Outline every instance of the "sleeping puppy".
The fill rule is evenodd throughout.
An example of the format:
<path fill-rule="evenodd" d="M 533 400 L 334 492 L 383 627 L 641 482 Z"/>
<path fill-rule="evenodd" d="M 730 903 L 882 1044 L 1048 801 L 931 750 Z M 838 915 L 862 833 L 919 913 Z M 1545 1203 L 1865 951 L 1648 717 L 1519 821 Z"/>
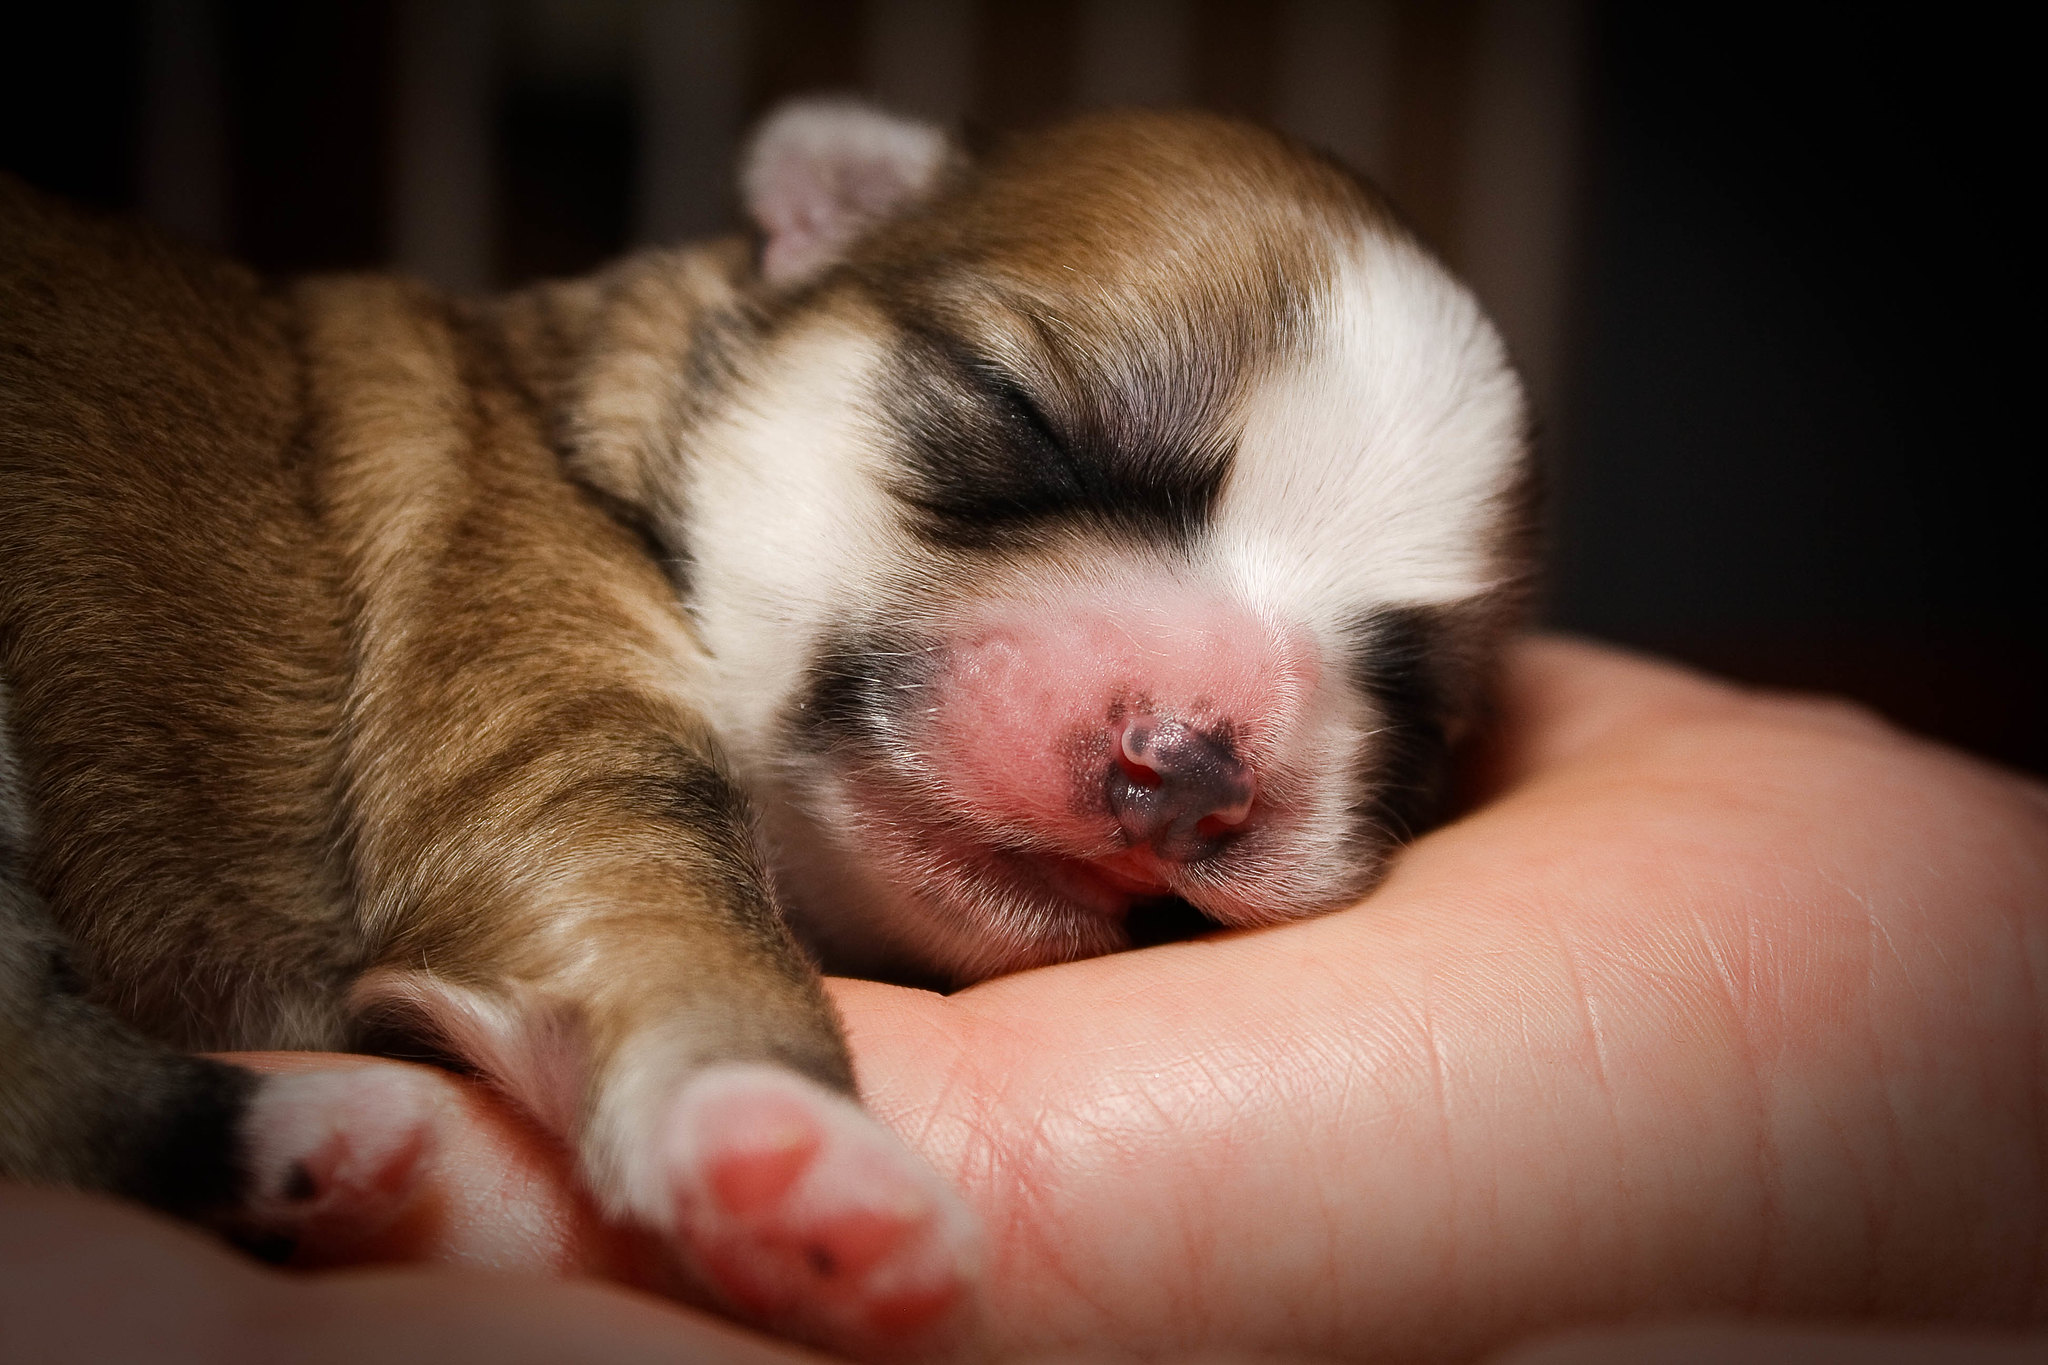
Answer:
<path fill-rule="evenodd" d="M 972 1297 L 977 1234 L 958 1200 L 854 1103 L 854 1074 L 814 964 L 945 985 L 1129 946 L 1175 922 L 1265 926 L 1356 899 L 1436 808 L 1451 750 L 1472 724 L 1527 569 L 1523 400 L 1493 329 L 1372 192 L 1323 158 L 1255 128 L 1199 116 L 1110 115 L 1021 139 L 974 165 L 939 132 L 851 106 L 803 105 L 768 122 L 742 168 L 758 239 L 645 254 L 592 279 L 469 303 L 388 278 L 322 278 L 281 286 L 6 187 L 0 201 L 0 1173 L 128 1194 L 248 1237 L 287 1238 L 334 1208 L 398 1202 L 433 1124 L 425 1092 L 397 1070 L 260 1079 L 193 1050 L 373 1046 L 424 1050 L 483 1077 L 569 1144 L 604 1211 L 666 1239 L 681 1287 L 781 1331 L 858 1353 L 891 1354 L 956 1328 Z"/>

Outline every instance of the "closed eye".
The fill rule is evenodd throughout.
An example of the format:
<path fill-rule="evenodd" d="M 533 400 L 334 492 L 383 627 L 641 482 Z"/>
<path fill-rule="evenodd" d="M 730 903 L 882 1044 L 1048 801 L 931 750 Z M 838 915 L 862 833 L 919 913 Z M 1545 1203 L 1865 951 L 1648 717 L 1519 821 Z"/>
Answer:
<path fill-rule="evenodd" d="M 1114 422 L 1098 412 L 1071 425 L 1056 423 L 1026 385 L 1004 367 L 938 337 L 916 338 L 886 396 L 903 434 L 903 470 L 894 490 L 913 511 L 912 528 L 933 543 L 962 550 L 999 550 L 1037 543 L 1064 529 L 1086 528 L 1122 539 L 1184 543 L 1206 519 L 1229 462 L 1229 453 L 1190 449 L 1183 440 L 1151 436 L 1129 414 Z M 1145 412 L 1171 407 L 1146 395 L 1098 394 L 1103 407 Z"/>

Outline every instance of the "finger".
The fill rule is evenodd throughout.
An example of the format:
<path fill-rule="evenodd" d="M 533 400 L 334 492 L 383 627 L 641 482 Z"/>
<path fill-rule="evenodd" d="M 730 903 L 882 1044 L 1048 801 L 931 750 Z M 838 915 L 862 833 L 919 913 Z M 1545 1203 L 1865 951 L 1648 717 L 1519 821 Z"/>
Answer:
<path fill-rule="evenodd" d="M 2004 1333 L 1994 1334 L 1931 1330 L 1834 1329 L 1778 1324 L 1707 1323 L 1670 1326 L 1616 1328 L 1585 1332 L 1513 1349 L 1494 1359 L 1492 1365 L 1973 1365 L 2037 1365 L 2048 1356 L 2048 1338 Z"/>
<path fill-rule="evenodd" d="M 1622 743 L 1668 724 L 1686 725 L 1747 715 L 1761 695 L 1680 666 L 1566 636 L 1534 636 L 1518 641 L 1508 653 L 1496 692 L 1496 715 L 1482 738 L 1479 762 L 1486 776 L 1486 795 L 1497 796 L 1542 773 L 1597 756 L 1602 746 Z"/>
<path fill-rule="evenodd" d="M 0 1184 L 0 1358 L 38 1365 L 333 1365 L 372 1360 L 388 1365 L 557 1365 L 563 1361 L 602 1360 L 620 1365 L 821 1365 L 821 1357 L 757 1339 L 715 1320 L 618 1288 L 458 1270 L 355 1272 L 303 1277 L 265 1270 L 186 1229 L 138 1210 L 81 1195 Z"/>

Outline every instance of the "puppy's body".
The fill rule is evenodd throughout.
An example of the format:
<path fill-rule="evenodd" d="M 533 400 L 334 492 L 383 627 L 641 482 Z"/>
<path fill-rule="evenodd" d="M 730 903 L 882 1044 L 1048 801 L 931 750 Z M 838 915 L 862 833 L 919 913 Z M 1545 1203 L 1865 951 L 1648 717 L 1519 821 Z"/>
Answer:
<path fill-rule="evenodd" d="M 1 1158 L 10 1172 L 149 1193 L 184 1165 L 177 1206 L 242 1224 L 252 1205 L 277 1206 L 323 1152 L 264 1152 L 256 1086 L 207 1073 L 212 1105 L 186 1077 L 195 1063 L 163 1050 L 164 1088 L 196 1107 L 163 1120 L 128 1103 L 131 1085 L 85 1086 L 110 1035 L 138 1059 L 153 1055 L 93 1005 L 155 1040 L 184 1048 L 344 1047 L 362 1030 L 402 1030 L 490 1075 L 545 1122 L 576 1132 L 614 1212 L 658 1222 L 661 1203 L 657 1110 L 705 1063 L 768 1063 L 849 1092 L 852 1072 L 817 981 L 770 904 L 744 811 L 698 717 L 692 682 L 699 656 L 669 584 L 638 542 L 568 478 L 549 443 L 549 417 L 515 378 L 499 334 L 416 288 L 380 279 L 320 281 L 273 292 L 239 271 L 96 226 L 16 191 L 0 228 L 11 258 L 0 311 L 10 320 L 0 547 L 9 745 L 26 797 L 10 914 L 9 971 L 29 973 L 67 941 L 77 971 L 9 983 Z M 316 1172 L 340 1199 L 383 1173 Z M 332 1123 L 344 1134 L 357 1101 L 342 1093 Z M 111 1135 L 82 1144 L 53 1141 L 59 1131 Z"/>
<path fill-rule="evenodd" d="M 571 1141 L 607 1210 L 671 1236 L 686 1274 L 760 1316 L 842 1346 L 884 1348 L 960 1298 L 973 1239 L 949 1198 L 850 1107 L 851 1071 L 830 1010 L 776 903 L 834 963 L 951 981 L 1128 945 L 1142 907 L 1173 897 L 1226 924 L 1261 924 L 1338 904 L 1372 883 L 1394 838 L 1427 816 L 1450 742 L 1470 718 L 1521 574 L 1519 391 L 1478 311 L 1350 179 L 1267 135 L 1207 119 L 1108 119 L 1040 137 L 973 171 L 926 129 L 814 109 L 769 129 L 749 172 L 762 264 L 736 246 L 649 255 L 593 280 L 466 306 L 384 279 L 315 281 L 283 289 L 8 192 L 1 208 L 0 665 L 18 794 L 0 872 L 0 1171 L 135 1192 L 230 1224 L 288 1229 L 299 1203 L 388 1185 L 404 1145 L 361 1138 L 362 1094 L 256 1082 L 175 1047 L 335 1047 L 399 1031 L 479 1070 Z M 859 1264 L 834 1240 L 890 1202 L 919 1208 L 891 1255 Z M 792 1130 L 809 1135 L 776 1198 L 759 1207 L 727 1196 Z M 143 1087 L 92 1081 L 123 1066 L 160 1078 Z M 55 1133 L 130 1134 L 68 1146 Z"/>

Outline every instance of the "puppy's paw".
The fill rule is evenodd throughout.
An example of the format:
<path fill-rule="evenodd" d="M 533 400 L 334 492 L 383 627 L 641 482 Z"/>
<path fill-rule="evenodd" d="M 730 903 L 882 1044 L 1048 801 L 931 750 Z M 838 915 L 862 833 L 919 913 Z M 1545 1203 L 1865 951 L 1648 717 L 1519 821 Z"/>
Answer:
<path fill-rule="evenodd" d="M 729 1064 L 700 1073 L 679 1093 L 666 1113 L 662 1139 L 677 1240 L 686 1259 L 712 1282 L 735 1310 L 772 1330 L 855 1355 L 894 1358 L 943 1343 L 962 1327 L 974 1300 L 981 1251 L 975 1221 L 964 1205 L 927 1165 L 851 1101 L 779 1067 Z"/>
<path fill-rule="evenodd" d="M 383 1065 L 270 1076 L 253 1100 L 243 1131 L 249 1191 L 240 1222 L 242 1235 L 262 1254 L 283 1260 L 305 1245 L 315 1261 L 359 1255 L 402 1216 L 412 1201 L 436 1138 L 437 1119 L 446 1102 L 445 1079 L 429 1071 Z"/>

